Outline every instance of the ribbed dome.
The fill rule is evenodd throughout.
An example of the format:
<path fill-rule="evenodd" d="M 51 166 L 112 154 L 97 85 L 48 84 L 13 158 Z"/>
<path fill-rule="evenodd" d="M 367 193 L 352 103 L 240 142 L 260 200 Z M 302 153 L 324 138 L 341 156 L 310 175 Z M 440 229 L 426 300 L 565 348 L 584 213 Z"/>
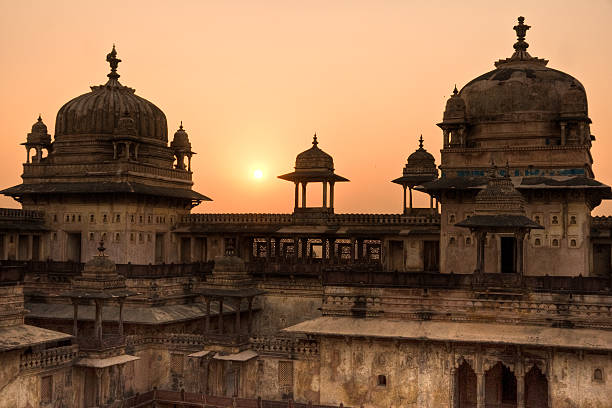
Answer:
<path fill-rule="evenodd" d="M 514 27 L 518 36 L 518 41 L 514 46 L 515 52 L 511 57 L 495 63 L 496 68 L 472 80 L 448 101 L 443 124 L 448 124 L 461 117 L 461 104 L 465 105 L 465 120 L 468 126 L 465 143 L 467 147 L 485 147 L 499 145 L 534 145 L 557 144 L 560 137 L 559 122 L 562 108 L 568 99 L 580 106 L 573 106 L 572 111 L 580 113 L 584 119 L 588 121 L 586 95 L 583 85 L 572 76 L 560 71 L 546 67 L 548 60 L 532 57 L 526 51 L 528 44 L 524 41 L 526 32 L 529 26 L 523 24 L 524 19 L 520 17 L 518 25 Z"/>
<path fill-rule="evenodd" d="M 318 143 L 316 134 L 315 134 L 312 141 L 313 146 L 309 149 L 297 155 L 295 167 L 296 170 L 302 170 L 309 169 L 307 170 L 317 169 L 334 171 L 333 157 L 326 153 L 317 147 Z"/>
<path fill-rule="evenodd" d="M 48 132 L 47 127 L 43 122 L 41 116 L 39 115 L 37 122 L 32 125 L 31 132 L 27 136 L 27 143 L 34 144 L 41 144 L 45 145 L 50 144 L 51 140 L 50 135 L 46 132 Z"/>
<path fill-rule="evenodd" d="M 56 120 L 55 136 L 70 135 L 112 134 L 119 123 L 120 118 L 126 113 L 133 119 L 138 136 L 168 143 L 167 122 L 164 113 L 152 103 L 136 95 L 134 89 L 121 85 L 118 80 L 119 76 L 116 72 L 117 65 L 121 60 L 117 59 L 115 47 L 107 56 L 107 60 L 111 65 L 112 71 L 108 74 L 109 80 L 105 85 L 92 86 L 90 92 L 77 97 L 66 103 L 58 112 Z"/>
<path fill-rule="evenodd" d="M 171 147 L 175 149 L 191 149 L 191 144 L 189 140 L 187 132 L 183 128 L 182 121 L 179 128 L 175 133 L 173 140 L 171 143 Z"/>

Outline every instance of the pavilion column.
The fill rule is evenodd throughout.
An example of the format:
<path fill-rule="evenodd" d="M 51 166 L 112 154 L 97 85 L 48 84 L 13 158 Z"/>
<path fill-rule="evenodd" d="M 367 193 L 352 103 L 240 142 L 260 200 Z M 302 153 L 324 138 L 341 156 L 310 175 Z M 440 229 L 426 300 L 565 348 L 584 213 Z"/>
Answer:
<path fill-rule="evenodd" d="M 443 147 L 445 148 L 449 146 L 449 131 L 445 129 L 443 131 Z"/>
<path fill-rule="evenodd" d="M 205 333 L 208 333 L 210 329 L 210 306 L 211 300 L 209 297 L 205 297 L 206 311 L 205 321 L 205 325 L 204 329 Z"/>
<path fill-rule="evenodd" d="M 322 204 L 323 208 L 327 208 L 327 181 L 323 181 L 322 186 L 323 184 L 323 200 Z"/>
<path fill-rule="evenodd" d="M 524 254 L 524 239 L 525 233 L 520 232 L 516 234 L 516 272 L 519 276 L 523 274 Z"/>
<path fill-rule="evenodd" d="M 516 392 L 517 402 L 517 408 L 525 408 L 525 380 L 524 371 L 521 366 L 519 369 L 520 362 L 515 371 L 516 382 L 517 386 Z"/>
<path fill-rule="evenodd" d="M 355 238 L 351 237 L 350 242 L 350 261 L 353 262 L 355 261 Z"/>
<path fill-rule="evenodd" d="M 188 171 L 191 172 L 191 161 L 192 155 L 190 154 L 189 153 L 187 157 L 188 159 Z"/>
<path fill-rule="evenodd" d="M 113 159 L 117 159 L 117 143 L 115 142 L 113 142 Z"/>
<path fill-rule="evenodd" d="M 253 298 L 252 296 L 248 298 L 248 322 L 247 327 L 249 336 L 252 332 L 252 310 Z"/>
<path fill-rule="evenodd" d="M 484 273 L 485 261 L 485 243 L 486 233 L 480 231 L 476 231 L 477 247 L 477 254 L 476 271 L 480 273 Z"/>
<path fill-rule="evenodd" d="M 566 143 L 566 124 L 565 122 L 561 122 L 560 124 L 561 134 L 561 145 L 565 145 Z"/>
<path fill-rule="evenodd" d="M 295 199 L 294 208 L 297 209 L 299 205 L 299 183 L 297 182 L 295 182 Z"/>
<path fill-rule="evenodd" d="M 405 214 L 407 214 L 407 198 L 406 194 L 407 190 L 407 186 L 405 185 L 403 185 L 403 209 L 402 213 Z"/>
<path fill-rule="evenodd" d="M 30 148 L 28 148 L 30 147 L 26 148 L 27 156 L 26 164 L 27 162 L 29 165 L 30 161 Z"/>
<path fill-rule="evenodd" d="M 477 388 L 476 393 L 477 399 L 477 403 L 476 408 L 485 408 L 485 377 L 484 370 L 480 366 L 476 372 L 477 382 Z"/>
<path fill-rule="evenodd" d="M 94 369 L 96 376 L 96 392 L 95 394 L 96 406 L 100 406 L 102 403 L 103 398 L 102 397 L 102 383 L 101 385 L 102 368 L 94 368 Z"/>
<path fill-rule="evenodd" d="M 357 247 L 357 257 L 358 261 L 361 261 L 363 257 L 363 240 L 361 239 L 356 239 Z"/>
<path fill-rule="evenodd" d="M 322 241 L 322 257 L 323 263 L 327 263 L 326 260 L 328 259 L 327 254 L 328 242 L 327 238 L 323 238 Z"/>
<path fill-rule="evenodd" d="M 412 193 L 412 189 L 410 186 L 409 191 L 409 200 L 410 210 L 412 210 L 413 206 L 413 198 Z"/>
<path fill-rule="evenodd" d="M 239 336 L 241 327 L 240 320 L 240 310 L 242 301 L 243 300 L 239 297 L 236 302 L 235 321 L 235 332 L 237 336 L 238 334 Z"/>
<path fill-rule="evenodd" d="M 101 342 L 102 342 L 102 308 L 103 308 L 101 300 L 95 300 L 96 309 L 95 310 L 95 335 L 97 339 Z"/>
<path fill-rule="evenodd" d="M 295 237 L 293 238 L 294 246 L 294 252 L 293 254 L 294 260 L 297 264 L 298 257 L 298 253 L 299 241 L 297 237 Z"/>
<path fill-rule="evenodd" d="M 302 208 L 306 208 L 306 195 L 307 183 L 302 181 Z"/>
<path fill-rule="evenodd" d="M 334 208 L 334 187 L 335 183 L 333 181 L 331 182 L 330 183 L 330 203 L 329 207 L 332 212 L 333 212 Z"/>
<path fill-rule="evenodd" d="M 73 336 L 77 338 L 78 332 L 78 303 L 77 299 L 73 299 L 73 311 L 74 309 L 73 316 Z"/>
<path fill-rule="evenodd" d="M 450 386 L 449 393 L 449 397 L 450 407 L 454 408 L 457 404 L 457 399 L 456 397 L 458 384 L 457 386 L 457 372 L 456 368 L 453 363 L 450 372 L 449 384 Z"/>
<path fill-rule="evenodd" d="M 219 327 L 219 333 L 223 333 L 223 297 L 220 297 L 219 300 L 219 319 L 218 323 Z"/>
<path fill-rule="evenodd" d="M 123 336 L 124 334 L 123 314 L 124 300 L 126 299 L 120 299 L 119 302 L 119 336 Z"/>
<path fill-rule="evenodd" d="M 272 238 L 268 237 L 266 239 L 266 258 L 268 262 L 271 256 L 270 251 L 271 253 L 271 239 Z"/>

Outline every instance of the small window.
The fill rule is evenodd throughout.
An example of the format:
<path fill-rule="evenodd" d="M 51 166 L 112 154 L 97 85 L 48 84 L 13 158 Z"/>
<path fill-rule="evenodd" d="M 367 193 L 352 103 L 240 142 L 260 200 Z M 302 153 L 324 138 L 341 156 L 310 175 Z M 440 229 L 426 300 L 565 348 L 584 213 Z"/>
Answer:
<path fill-rule="evenodd" d="M 115 218 L 115 222 L 119 222 L 121 221 L 121 217 L 120 214 L 116 214 Z"/>
<path fill-rule="evenodd" d="M 102 235 L 101 240 L 105 242 L 106 242 L 107 235 L 105 234 L 107 233 L 102 233 Z"/>
<path fill-rule="evenodd" d="M 133 213 L 131 216 L 131 223 L 134 223 L 135 222 L 135 218 Z"/>
<path fill-rule="evenodd" d="M 94 214 L 90 214 L 90 221 L 91 223 L 95 222 L 95 216 Z"/>
<path fill-rule="evenodd" d="M 552 216 L 552 221 L 550 222 L 554 225 L 557 225 L 558 223 L 558 217 L 556 216 Z"/>
<path fill-rule="evenodd" d="M 603 370 L 600 368 L 596 368 L 594 371 L 593 376 L 593 380 L 602 382 L 603 380 Z"/>
<path fill-rule="evenodd" d="M 120 233 L 116 233 L 115 236 L 115 241 L 118 242 L 120 241 Z"/>
<path fill-rule="evenodd" d="M 380 387 L 386 387 L 387 383 L 387 380 L 385 375 L 378 375 L 377 380 L 377 385 Z"/>
<path fill-rule="evenodd" d="M 53 241 L 56 241 L 57 239 L 57 233 L 54 232 L 52 237 Z M 11 235 L 10 242 L 11 243 L 13 243 L 13 238 Z"/>
<path fill-rule="evenodd" d="M 143 237 L 142 233 L 139 233 L 139 242 L 143 242 Z"/>
<path fill-rule="evenodd" d="M 139 217 L 139 223 L 143 223 L 143 217 L 141 214 Z"/>
<path fill-rule="evenodd" d="M 107 223 L 108 221 L 108 219 L 107 214 L 103 214 L 103 223 Z"/>
<path fill-rule="evenodd" d="M 130 241 L 134 241 L 135 239 L 134 233 L 130 233 Z"/>
<path fill-rule="evenodd" d="M 152 216 L 149 215 L 148 218 L 148 222 L 149 224 L 152 223 Z"/>
<path fill-rule="evenodd" d="M 454 224 L 455 222 L 455 215 L 453 214 L 452 213 L 449 217 L 449 222 L 450 224 Z"/>
<path fill-rule="evenodd" d="M 152 242 L 152 238 L 151 234 L 147 234 L 147 240 L 148 242 Z"/>
<path fill-rule="evenodd" d="M 557 247 L 559 246 L 559 242 L 558 239 L 553 239 L 552 241 L 552 245 L 553 247 Z"/>
<path fill-rule="evenodd" d="M 470 237 L 466 237 L 466 238 L 465 242 L 467 246 L 471 245 L 471 239 Z"/>
<path fill-rule="evenodd" d="M 540 224 L 540 217 L 536 215 L 534 218 L 534 221 L 539 224 Z"/>
<path fill-rule="evenodd" d="M 65 220 L 66 222 L 70 222 L 70 216 L 68 215 L 66 215 Z"/>
<path fill-rule="evenodd" d="M 58 219 L 57 214 L 53 214 L 53 222 L 58 222 Z"/>
<path fill-rule="evenodd" d="M 450 245 L 454 245 L 456 241 L 455 238 L 456 237 L 450 237 L 449 242 Z"/>
<path fill-rule="evenodd" d="M 575 239 L 571 239 L 570 244 L 571 247 L 576 247 L 577 245 L 577 243 Z"/>
<path fill-rule="evenodd" d="M 81 222 L 82 220 L 80 213 L 77 218 L 78 218 L 78 222 Z"/>
<path fill-rule="evenodd" d="M 95 233 L 91 232 L 89 234 L 89 240 L 92 241 L 94 240 L 94 234 Z"/>
<path fill-rule="evenodd" d="M 75 222 L 75 216 L 73 213 L 72 218 L 72 222 Z"/>
<path fill-rule="evenodd" d="M 540 238 L 536 238 L 534 241 L 535 246 L 539 246 L 541 245 L 541 241 Z"/>
<path fill-rule="evenodd" d="M 570 225 L 575 225 L 577 223 L 576 218 L 576 216 L 571 216 L 570 219 Z"/>

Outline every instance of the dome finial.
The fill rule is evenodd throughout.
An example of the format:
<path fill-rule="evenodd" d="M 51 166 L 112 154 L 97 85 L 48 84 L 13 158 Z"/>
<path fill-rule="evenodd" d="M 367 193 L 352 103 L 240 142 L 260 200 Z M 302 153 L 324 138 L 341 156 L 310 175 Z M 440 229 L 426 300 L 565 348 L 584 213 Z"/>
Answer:
<path fill-rule="evenodd" d="M 419 149 L 423 149 L 423 138 L 421 133 L 419 140 Z"/>
<path fill-rule="evenodd" d="M 525 25 L 524 22 L 525 18 L 521 15 L 518 19 L 518 24 L 512 28 L 516 31 L 517 39 L 518 41 L 514 45 L 514 49 L 518 52 L 526 52 L 529 45 L 525 40 L 526 32 L 530 29 L 530 25 Z"/>
<path fill-rule="evenodd" d="M 505 177 L 508 178 L 510 177 L 510 169 L 508 160 L 506 160 L 505 171 Z"/>
<path fill-rule="evenodd" d="M 102 239 L 99 243 L 99 247 L 97 248 L 99 252 L 98 256 L 102 256 L 100 257 L 107 256 L 104 253 L 106 249 L 104 246 L 104 242 Z"/>
<path fill-rule="evenodd" d="M 108 55 L 107 53 L 106 61 L 110 64 L 111 70 L 111 71 L 107 76 L 112 79 L 117 79 L 121 76 L 116 72 L 119 62 L 121 61 L 121 59 L 116 58 L 117 54 L 114 43 L 113 46 L 112 50 Z"/>
<path fill-rule="evenodd" d="M 455 84 L 453 92 L 453 95 L 457 95 L 458 93 L 457 87 L 456 84 Z"/>
<path fill-rule="evenodd" d="M 312 143 L 314 147 L 317 147 L 318 144 L 316 132 L 315 133 L 313 137 L 313 141 Z"/>
<path fill-rule="evenodd" d="M 37 120 L 38 122 L 42 122 L 42 118 L 40 112 Z"/>
<path fill-rule="evenodd" d="M 182 121 L 181 119 L 179 129 L 182 130 L 183 130 L 183 126 Z"/>

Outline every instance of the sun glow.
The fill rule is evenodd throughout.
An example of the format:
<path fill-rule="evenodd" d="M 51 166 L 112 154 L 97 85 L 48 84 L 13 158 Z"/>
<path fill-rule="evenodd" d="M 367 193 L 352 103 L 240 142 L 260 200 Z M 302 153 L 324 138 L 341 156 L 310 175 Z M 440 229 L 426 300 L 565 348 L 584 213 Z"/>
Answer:
<path fill-rule="evenodd" d="M 260 169 L 256 169 L 253 174 L 253 177 L 256 179 L 261 179 L 263 176 L 263 171 Z"/>

